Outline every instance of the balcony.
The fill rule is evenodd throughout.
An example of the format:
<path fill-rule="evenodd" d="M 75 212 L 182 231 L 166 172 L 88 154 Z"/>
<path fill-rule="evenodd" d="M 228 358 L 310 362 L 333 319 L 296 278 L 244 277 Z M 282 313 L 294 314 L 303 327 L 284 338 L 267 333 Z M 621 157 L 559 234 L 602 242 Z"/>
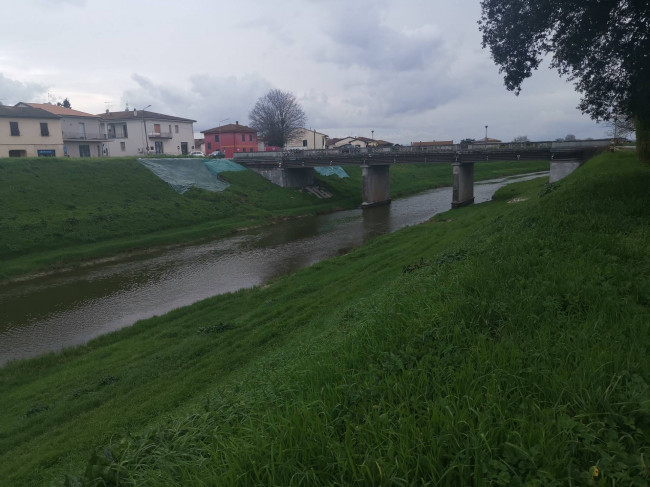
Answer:
<path fill-rule="evenodd" d="M 153 139 L 171 139 L 172 137 L 172 132 L 149 132 L 148 134 L 148 138 Z"/>
<path fill-rule="evenodd" d="M 63 141 L 102 141 L 106 140 L 112 136 L 98 133 L 89 133 L 69 132 L 63 131 Z"/>

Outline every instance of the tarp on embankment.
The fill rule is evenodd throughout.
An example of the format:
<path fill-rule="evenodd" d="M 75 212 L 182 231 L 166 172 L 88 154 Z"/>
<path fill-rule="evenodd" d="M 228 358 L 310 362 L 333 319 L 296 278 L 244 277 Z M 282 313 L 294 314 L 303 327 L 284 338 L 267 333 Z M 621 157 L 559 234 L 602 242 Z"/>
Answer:
<path fill-rule="evenodd" d="M 181 158 L 147 159 L 140 158 L 138 161 L 153 172 L 158 177 L 169 184 L 174 190 L 182 194 L 194 186 L 212 192 L 220 192 L 229 187 L 229 183 L 219 179 L 218 175 L 222 172 L 247 170 L 244 167 L 230 160 L 224 159 Z"/>
<path fill-rule="evenodd" d="M 330 176 L 335 175 L 341 178 L 348 178 L 349 176 L 345 170 L 340 166 L 319 166 L 314 168 L 317 173 L 323 176 Z"/>

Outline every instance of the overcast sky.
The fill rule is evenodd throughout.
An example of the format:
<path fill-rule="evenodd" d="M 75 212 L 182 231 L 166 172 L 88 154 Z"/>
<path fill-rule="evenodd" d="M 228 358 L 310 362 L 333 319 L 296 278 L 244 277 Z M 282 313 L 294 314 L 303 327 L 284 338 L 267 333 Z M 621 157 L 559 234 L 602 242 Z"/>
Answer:
<path fill-rule="evenodd" d="M 73 108 L 92 113 L 138 108 L 151 104 L 151 111 L 195 119 L 195 132 L 226 123 L 248 123 L 248 114 L 258 98 L 273 87 L 294 93 L 308 116 L 308 126 L 333 137 L 356 135 L 376 138 L 398 143 L 485 137 L 485 124 L 489 137 L 508 141 L 524 134 L 532 140 L 553 140 L 571 133 L 580 138 L 604 138 L 606 127 L 591 120 L 576 108 L 580 98 L 571 84 L 545 65 L 524 83 L 520 96 L 507 91 L 488 50 L 482 49 L 477 23 L 480 16 L 479 0 L 250 0 L 246 2 L 202 0 L 0 0 L 4 12 L 0 19 L 0 103 L 70 101 Z"/>

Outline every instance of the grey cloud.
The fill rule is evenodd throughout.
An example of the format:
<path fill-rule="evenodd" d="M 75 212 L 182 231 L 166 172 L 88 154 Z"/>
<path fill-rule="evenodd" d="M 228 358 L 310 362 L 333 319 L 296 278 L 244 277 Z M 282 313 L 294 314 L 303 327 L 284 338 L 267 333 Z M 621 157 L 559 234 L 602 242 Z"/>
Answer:
<path fill-rule="evenodd" d="M 23 101 L 28 102 L 38 100 L 47 92 L 47 86 L 35 83 L 15 81 L 6 77 L 0 72 L 0 102 L 7 105 L 14 104 Z"/>
<path fill-rule="evenodd" d="M 138 84 L 138 88 L 124 91 L 123 101 L 128 101 L 131 108 L 141 107 L 151 104 L 151 110 L 156 112 L 172 114 L 197 120 L 195 130 L 199 131 L 216 126 L 220 119 L 228 118 L 232 122 L 246 123 L 249 112 L 259 97 L 264 95 L 272 86 L 268 81 L 261 77 L 254 75 L 220 77 L 205 75 L 197 75 L 190 77 L 188 88 L 182 89 L 169 85 L 154 82 L 140 75 L 134 75 L 133 79 Z"/>

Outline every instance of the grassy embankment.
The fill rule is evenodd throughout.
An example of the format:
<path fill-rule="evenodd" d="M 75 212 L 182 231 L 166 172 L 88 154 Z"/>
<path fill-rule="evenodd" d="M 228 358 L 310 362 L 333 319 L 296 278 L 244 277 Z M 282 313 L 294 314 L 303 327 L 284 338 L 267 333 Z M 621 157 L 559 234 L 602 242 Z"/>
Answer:
<path fill-rule="evenodd" d="M 365 247 L 254 289 L 216 297 L 99 338 L 81 348 L 5 366 L 0 372 L 0 474 L 8 485 L 59 485 L 64 471 L 103 477 L 107 485 L 244 485 L 646 485 L 650 479 L 650 308 L 650 216 L 650 168 L 639 165 L 630 154 L 604 154 L 558 184 L 548 187 L 539 179 L 503 188 L 492 202 L 445 213 L 425 224 L 378 238 Z"/>
<path fill-rule="evenodd" d="M 222 193 L 210 193 L 200 190 L 192 190 L 184 195 L 177 194 L 166 184 L 132 158 L 117 159 L 0 159 L 0 279 L 50 267 L 66 265 L 83 260 L 113 255 L 118 252 L 226 235 L 235 229 L 269 223 L 276 219 L 353 207 L 361 203 L 361 179 L 359 167 L 348 168 L 351 179 L 320 178 L 318 183 L 334 192 L 333 199 L 321 200 L 307 193 L 277 187 L 250 171 L 226 173 L 224 177 L 233 185 Z M 408 166 L 392 167 L 392 196 L 396 197 L 452 183 L 451 165 Z M 491 162 L 477 165 L 476 178 L 480 179 L 548 169 L 548 162 Z"/>

